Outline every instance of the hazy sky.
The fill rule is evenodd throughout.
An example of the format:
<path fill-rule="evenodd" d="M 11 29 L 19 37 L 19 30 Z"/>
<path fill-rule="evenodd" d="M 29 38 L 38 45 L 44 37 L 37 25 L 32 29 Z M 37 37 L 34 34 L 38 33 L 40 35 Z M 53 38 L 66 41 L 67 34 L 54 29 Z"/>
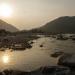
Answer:
<path fill-rule="evenodd" d="M 11 17 L 3 17 L 1 16 L 0 18 L 4 20 L 9 23 L 13 24 L 15 26 L 20 29 L 28 29 L 41 26 L 42 25 L 43 25 L 48 22 L 60 16 L 74 16 L 75 14 L 75 0 L 0 0 L 0 4 L 5 3 L 10 6 L 12 11 L 13 11 L 11 15 L 9 16 Z"/>

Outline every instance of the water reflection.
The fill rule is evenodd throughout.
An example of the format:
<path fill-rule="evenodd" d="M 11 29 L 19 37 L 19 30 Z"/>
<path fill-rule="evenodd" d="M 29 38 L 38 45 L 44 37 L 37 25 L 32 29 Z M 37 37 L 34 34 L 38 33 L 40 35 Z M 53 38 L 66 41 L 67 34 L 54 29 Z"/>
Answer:
<path fill-rule="evenodd" d="M 10 58 L 9 60 L 9 55 L 5 54 L 2 58 L 3 63 L 7 64 L 8 62 L 9 64 Z"/>
<path fill-rule="evenodd" d="M 1 65 L 0 63 L 0 69 L 4 69 L 8 68 L 13 69 L 18 69 L 24 71 L 28 71 L 36 69 L 42 66 L 49 65 L 53 65 L 57 63 L 57 59 L 50 57 L 50 56 L 47 51 L 48 50 L 50 49 L 50 46 L 49 47 L 45 47 L 48 46 L 44 44 L 46 43 L 43 43 L 43 42 L 47 41 L 47 43 L 49 39 L 44 38 L 40 38 L 42 39 L 39 39 L 34 43 L 32 48 L 30 49 L 28 49 L 24 51 L 14 51 L 8 50 L 8 49 L 3 52 L 0 52 L 0 56 L 2 56 L 0 58 L 3 60 L 0 60 Z M 42 42 L 44 45 L 45 46 L 41 48 L 39 45 L 42 44 Z M 50 43 L 51 47 L 52 45 Z M 51 54 L 51 51 L 50 52 Z"/>
<path fill-rule="evenodd" d="M 8 63 L 12 60 L 10 60 L 12 53 L 10 49 L 6 49 L 5 52 L 0 52 L 1 56 L 2 55 L 1 59 L 2 57 L 2 61 L 4 65 L 10 64 Z"/>
<path fill-rule="evenodd" d="M 30 49 L 28 49 L 24 51 L 15 51 L 7 50 L 4 52 L 0 52 L 0 59 L 3 59 L 1 60 L 0 61 L 0 69 L 7 69 L 5 68 L 14 69 L 18 69 L 24 71 L 28 71 L 36 69 L 42 66 L 46 66 L 49 65 L 47 66 L 57 65 L 58 58 L 54 58 L 50 57 L 50 53 L 51 55 L 54 49 L 55 50 L 57 47 L 60 51 L 61 50 L 65 52 L 74 52 L 75 50 L 74 51 L 75 47 L 75 44 L 72 43 L 72 41 L 58 41 L 51 38 L 41 38 L 37 40 L 36 39 L 35 43 L 34 43 L 32 48 Z M 41 44 L 43 44 L 43 47 L 38 46 Z M 63 43 L 65 44 L 62 44 Z"/>

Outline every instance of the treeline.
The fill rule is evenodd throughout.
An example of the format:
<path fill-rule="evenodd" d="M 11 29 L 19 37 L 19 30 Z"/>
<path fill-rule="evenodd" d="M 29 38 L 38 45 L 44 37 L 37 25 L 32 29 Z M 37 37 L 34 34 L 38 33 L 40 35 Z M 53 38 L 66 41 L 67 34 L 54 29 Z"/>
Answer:
<path fill-rule="evenodd" d="M 0 36 L 5 36 L 13 34 L 12 33 L 12 32 L 7 31 L 3 29 L 0 29 Z"/>

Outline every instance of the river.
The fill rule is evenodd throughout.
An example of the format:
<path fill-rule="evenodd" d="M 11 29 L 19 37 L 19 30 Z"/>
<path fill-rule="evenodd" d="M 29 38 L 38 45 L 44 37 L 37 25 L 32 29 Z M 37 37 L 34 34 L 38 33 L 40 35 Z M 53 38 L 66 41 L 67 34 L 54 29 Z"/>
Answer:
<path fill-rule="evenodd" d="M 57 50 L 62 51 L 68 53 L 75 53 L 75 49 L 74 51 L 75 47 L 75 42 L 71 40 L 64 40 L 66 41 L 62 40 L 63 41 L 59 40 L 54 39 L 56 38 L 46 37 L 42 37 L 36 40 L 32 40 L 35 42 L 31 45 L 34 46 L 30 49 L 27 49 L 23 51 L 12 51 L 12 52 L 9 50 L 4 51 L 0 51 L 0 70 L 7 69 L 13 69 L 17 70 L 15 69 L 23 71 L 29 71 L 34 70 L 40 67 L 44 66 L 57 65 L 58 59 L 60 58 L 54 58 L 50 56 L 53 52 Z M 41 44 L 43 44 L 43 47 L 40 47 Z"/>

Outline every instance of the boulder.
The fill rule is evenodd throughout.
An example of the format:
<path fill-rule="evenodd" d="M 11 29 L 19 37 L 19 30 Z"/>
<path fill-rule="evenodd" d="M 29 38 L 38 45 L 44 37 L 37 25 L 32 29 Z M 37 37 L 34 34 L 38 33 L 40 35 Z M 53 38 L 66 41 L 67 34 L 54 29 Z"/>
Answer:
<path fill-rule="evenodd" d="M 60 66 L 51 66 L 47 67 L 44 67 L 42 70 L 42 74 L 45 75 L 68 75 L 70 73 L 70 69 L 68 67 Z"/>
<path fill-rule="evenodd" d="M 62 65 L 70 67 L 71 69 L 75 69 L 75 55 L 73 54 L 65 54 L 61 56 L 58 61 L 58 65 Z"/>
<path fill-rule="evenodd" d="M 61 51 L 57 52 L 55 52 L 49 56 L 56 58 L 65 53 Z"/>

